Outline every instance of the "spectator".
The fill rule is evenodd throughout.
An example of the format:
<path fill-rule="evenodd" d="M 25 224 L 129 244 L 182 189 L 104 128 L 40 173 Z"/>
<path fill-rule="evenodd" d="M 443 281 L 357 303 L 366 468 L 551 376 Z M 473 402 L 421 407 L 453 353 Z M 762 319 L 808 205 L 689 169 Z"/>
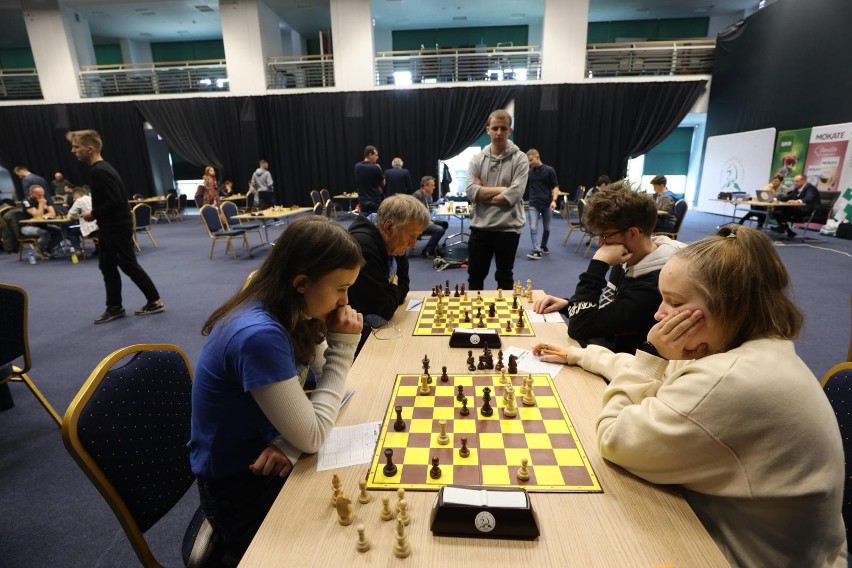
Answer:
<path fill-rule="evenodd" d="M 51 184 L 53 195 L 59 197 L 64 197 L 66 207 L 71 207 L 74 199 L 73 194 L 73 184 L 64 178 L 63 172 L 55 172 L 54 179 Z"/>
<path fill-rule="evenodd" d="M 511 290 L 514 284 L 513 267 L 520 236 L 524 226 L 523 194 L 526 187 L 529 170 L 529 164 L 525 154 L 508 138 L 512 132 L 510 114 L 503 109 L 490 113 L 485 130 L 491 138 L 491 143 L 471 159 L 468 169 L 466 193 L 469 201 L 474 204 L 470 216 L 470 225 L 468 277 L 470 290 L 482 290 L 493 256 L 495 263 L 495 278 L 499 289 Z"/>
<path fill-rule="evenodd" d="M 412 183 L 410 174 L 408 170 L 403 168 L 403 160 L 396 156 L 392 161 L 392 168 L 385 170 L 384 174 L 386 181 L 385 198 L 398 193 L 412 194 Z"/>
<path fill-rule="evenodd" d="M 589 191 L 585 193 L 584 197 L 587 202 L 599 191 L 607 186 L 612 183 L 610 177 L 606 175 L 602 175 L 598 177 L 598 178 L 594 187 L 592 187 Z"/>
<path fill-rule="evenodd" d="M 228 197 L 234 194 L 233 185 L 233 180 L 225 180 L 222 186 L 219 191 L 220 197 Z"/>
<path fill-rule="evenodd" d="M 362 215 L 367 216 L 378 211 L 379 206 L 383 199 L 382 188 L 386 182 L 381 168 L 377 163 L 379 157 L 378 150 L 373 146 L 369 145 L 364 148 L 364 160 L 355 164 L 355 178 L 356 186 L 359 196 L 359 206 Z"/>
<path fill-rule="evenodd" d="M 667 189 L 667 178 L 662 175 L 657 175 L 651 180 L 651 184 L 655 193 L 654 199 L 657 209 L 658 220 L 653 232 L 670 232 L 674 231 L 676 224 L 676 219 L 674 211 L 677 196 Z"/>
<path fill-rule="evenodd" d="M 266 160 L 259 160 L 259 166 L 252 175 L 251 182 L 251 186 L 256 192 L 255 196 L 259 208 L 263 210 L 274 206 L 274 189 L 272 176 L 268 170 L 269 165 Z"/>
<path fill-rule="evenodd" d="M 204 171 L 203 181 L 204 189 L 202 200 L 204 205 L 212 205 L 218 208 L 220 204 L 220 200 L 218 186 L 215 169 L 211 166 L 207 166 Z"/>
<path fill-rule="evenodd" d="M 436 256 L 438 243 L 445 233 L 448 227 L 448 222 L 442 220 L 436 221 L 430 219 L 430 223 L 423 232 L 423 234 L 431 237 L 421 253 L 422 257 L 432 257 Z M 435 178 L 431 176 L 424 176 L 421 180 L 420 189 L 413 193 L 413 197 L 425 205 L 431 219 L 431 214 L 433 202 L 432 196 L 435 190 L 436 184 Z"/>
<path fill-rule="evenodd" d="M 559 186 L 555 170 L 541 161 L 540 153 L 535 149 L 529 149 L 527 153 L 530 168 L 527 183 L 529 206 L 528 213 L 533 250 L 526 256 L 531 259 L 536 260 L 542 259 L 542 254 L 550 253 L 547 245 L 550 233 L 550 224 L 552 217 L 552 211 L 556 209 Z M 543 231 L 541 242 L 538 241 L 537 227 L 539 218 L 541 218 Z"/>
<path fill-rule="evenodd" d="M 574 294 L 570 299 L 547 296 L 536 301 L 533 308 L 537 314 L 558 311 L 569 318 L 568 334 L 582 345 L 595 344 L 604 346 L 615 352 L 633 353 L 645 339 L 649 330 L 654 324 L 654 314 L 661 300 L 658 285 L 659 273 L 666 261 L 684 245 L 665 236 L 651 237 L 658 217 L 653 199 L 647 194 L 632 191 L 624 182 L 617 182 L 600 191 L 588 205 L 584 213 L 584 219 L 589 231 L 598 235 L 601 245 L 595 253 L 586 271 L 580 275 Z"/>
<path fill-rule="evenodd" d="M 37 185 L 43 188 L 47 198 L 51 198 L 51 187 L 46 180 L 42 177 L 29 171 L 27 167 L 23 166 L 16 166 L 13 171 L 21 180 L 23 195 L 25 199 L 29 194 L 30 186 Z"/>

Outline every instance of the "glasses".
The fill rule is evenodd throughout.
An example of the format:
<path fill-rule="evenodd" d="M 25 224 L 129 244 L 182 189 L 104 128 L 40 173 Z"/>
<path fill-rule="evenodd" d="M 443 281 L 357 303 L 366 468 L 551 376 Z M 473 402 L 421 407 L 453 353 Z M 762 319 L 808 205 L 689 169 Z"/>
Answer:
<path fill-rule="evenodd" d="M 625 232 L 629 230 L 629 228 L 625 228 L 608 234 L 604 234 L 602 233 L 595 236 L 602 241 L 604 245 L 608 244 L 607 239 L 617 235 Z"/>
<path fill-rule="evenodd" d="M 389 323 L 384 326 L 372 328 L 371 333 L 378 340 L 390 340 L 400 338 L 402 334 L 400 328 L 397 326 Z"/>

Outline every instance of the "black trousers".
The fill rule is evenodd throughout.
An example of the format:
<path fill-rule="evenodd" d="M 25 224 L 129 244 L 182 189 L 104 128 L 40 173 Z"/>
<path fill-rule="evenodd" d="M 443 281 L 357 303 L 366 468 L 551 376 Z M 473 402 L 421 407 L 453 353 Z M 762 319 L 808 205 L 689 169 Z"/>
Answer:
<path fill-rule="evenodd" d="M 258 207 L 263 210 L 273 206 L 274 196 L 274 191 L 258 191 L 256 194 L 256 198 L 258 203 Z"/>
<path fill-rule="evenodd" d="M 122 306 L 122 283 L 119 269 L 126 274 L 144 295 L 148 302 L 153 302 L 159 300 L 160 296 L 153 282 L 137 261 L 132 236 L 132 227 L 128 226 L 119 228 L 99 229 L 99 268 L 102 273 L 106 290 L 106 306 L 111 307 Z"/>
<path fill-rule="evenodd" d="M 213 529 L 213 547 L 210 560 L 206 566 L 228 567 L 237 565 L 248 547 L 287 479 L 279 476 L 258 476 L 247 471 L 221 480 L 197 480 L 202 510 Z"/>
<path fill-rule="evenodd" d="M 484 290 L 484 281 L 490 269 L 492 256 L 495 262 L 495 279 L 499 288 L 510 291 L 514 285 L 513 268 L 520 237 L 520 234 L 513 232 L 505 232 L 489 231 L 471 227 L 468 245 L 469 251 L 468 274 L 469 290 Z"/>

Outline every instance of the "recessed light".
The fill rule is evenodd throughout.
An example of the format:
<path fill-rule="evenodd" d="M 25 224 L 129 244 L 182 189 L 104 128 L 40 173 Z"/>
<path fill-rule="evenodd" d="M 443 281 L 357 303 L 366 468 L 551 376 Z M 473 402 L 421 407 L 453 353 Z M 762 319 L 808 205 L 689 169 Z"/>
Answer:
<path fill-rule="evenodd" d="M 455 21 L 466 21 L 468 17 L 464 16 L 456 16 L 452 18 Z"/>
<path fill-rule="evenodd" d="M 194 7 L 200 12 L 207 13 L 214 12 L 214 10 L 210 7 L 206 5 L 198 5 Z"/>
<path fill-rule="evenodd" d="M 516 19 L 525 18 L 527 14 L 523 13 L 516 13 L 510 15 L 510 18 Z"/>

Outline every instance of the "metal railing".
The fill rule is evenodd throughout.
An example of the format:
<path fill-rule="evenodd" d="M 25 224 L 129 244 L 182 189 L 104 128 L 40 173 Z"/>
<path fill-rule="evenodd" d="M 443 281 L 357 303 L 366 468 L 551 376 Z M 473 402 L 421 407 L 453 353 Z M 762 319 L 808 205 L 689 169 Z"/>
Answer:
<path fill-rule="evenodd" d="M 268 58 L 266 66 L 267 89 L 305 88 L 312 87 L 331 87 L 335 86 L 333 55 L 303 55 L 301 56 L 281 56 Z"/>
<path fill-rule="evenodd" d="M 17 100 L 40 99 L 44 98 L 43 97 L 36 68 L 15 68 L 13 69 L 0 69 L 0 100 Z"/>
<path fill-rule="evenodd" d="M 586 77 L 595 77 L 658 75 L 712 74 L 715 48 L 715 40 L 680 40 L 678 41 L 656 41 L 648 42 L 591 44 L 587 45 L 586 68 Z"/>
<path fill-rule="evenodd" d="M 407 51 L 379 51 L 375 60 L 375 85 L 475 81 L 541 80 L 541 52 L 539 46 L 499 46 L 493 47 L 426 49 Z"/>
<path fill-rule="evenodd" d="M 167 94 L 193 92 L 220 92 L 229 90 L 226 60 L 199 60 L 191 61 L 144 63 L 130 63 L 115 65 L 84 65 L 79 75 L 80 91 L 82 98 L 148 94 Z"/>

